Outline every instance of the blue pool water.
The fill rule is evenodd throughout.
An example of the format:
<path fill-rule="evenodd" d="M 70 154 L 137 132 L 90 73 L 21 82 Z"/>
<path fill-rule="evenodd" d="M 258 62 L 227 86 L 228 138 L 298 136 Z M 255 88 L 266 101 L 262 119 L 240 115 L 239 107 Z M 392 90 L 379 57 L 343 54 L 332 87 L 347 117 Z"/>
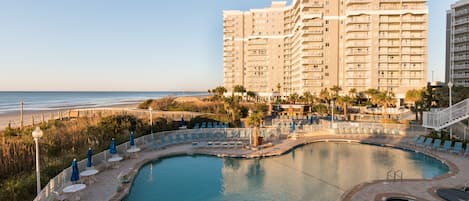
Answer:
<path fill-rule="evenodd" d="M 297 148 L 289 153 L 281 156 L 262 159 L 243 159 L 221 158 L 202 156 L 185 156 L 168 158 L 145 165 L 137 175 L 126 201 L 165 200 L 182 201 L 189 200 L 193 201 L 238 200 L 316 200 L 321 201 L 338 200 L 345 191 L 360 183 L 377 179 L 385 179 L 387 171 L 391 169 L 402 170 L 404 178 L 424 178 L 428 179 L 445 173 L 449 171 L 448 167 L 440 161 L 422 154 L 373 145 L 325 142 L 311 144 Z"/>

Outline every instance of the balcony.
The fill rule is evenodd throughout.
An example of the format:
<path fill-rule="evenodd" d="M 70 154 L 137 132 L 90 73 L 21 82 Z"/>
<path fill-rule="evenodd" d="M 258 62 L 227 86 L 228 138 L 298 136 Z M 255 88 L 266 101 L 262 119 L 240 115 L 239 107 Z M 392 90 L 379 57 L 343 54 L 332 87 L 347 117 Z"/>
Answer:
<path fill-rule="evenodd" d="M 416 43 L 402 43 L 402 46 L 409 46 L 416 47 L 420 47 L 424 46 L 424 43 L 418 42 L 414 42 Z"/>
<path fill-rule="evenodd" d="M 469 57 L 467 56 L 456 56 L 452 58 L 456 61 L 464 61 L 469 60 Z"/>
<path fill-rule="evenodd" d="M 456 47 L 454 48 L 454 52 L 466 51 L 469 50 L 469 47 L 464 46 L 462 47 Z"/>
<path fill-rule="evenodd" d="M 398 42 L 392 43 L 386 42 L 383 42 L 379 43 L 379 46 L 384 47 L 399 47 L 400 45 L 400 43 Z"/>
<path fill-rule="evenodd" d="M 464 70 L 469 69 L 469 65 L 463 64 L 456 64 L 458 65 L 454 65 L 453 68 L 455 70 Z"/>
<path fill-rule="evenodd" d="M 319 65 L 323 64 L 323 61 L 321 60 L 314 60 L 304 59 L 302 63 L 304 64 L 308 64 Z"/>
<path fill-rule="evenodd" d="M 461 25 L 465 24 L 469 22 L 469 19 L 463 18 L 464 19 L 456 20 L 454 25 L 457 26 L 457 25 Z"/>
<path fill-rule="evenodd" d="M 307 37 L 302 39 L 304 40 L 302 41 L 307 42 L 322 42 L 323 40 L 323 38 L 321 37 Z"/>
<path fill-rule="evenodd" d="M 348 19 L 347 22 L 349 24 L 355 24 L 359 23 L 357 24 L 366 23 L 370 23 L 370 20 L 366 18 L 355 18 L 353 19 Z"/>
<path fill-rule="evenodd" d="M 369 31 L 369 28 L 366 26 L 361 27 L 355 26 L 347 26 L 346 31 L 346 32 L 359 31 Z"/>
<path fill-rule="evenodd" d="M 349 47 L 367 47 L 371 46 L 371 43 L 369 42 L 350 42 L 346 43 L 346 46 Z"/>
<path fill-rule="evenodd" d="M 321 30 L 304 30 L 303 33 L 306 34 L 321 35 L 322 35 L 323 31 Z"/>
<path fill-rule="evenodd" d="M 350 4 L 358 3 L 357 4 L 369 3 L 373 0 L 349 0 L 347 1 L 347 5 Z"/>
<path fill-rule="evenodd" d="M 469 74 L 465 73 L 467 74 L 453 74 L 453 78 L 469 78 Z"/>
<path fill-rule="evenodd" d="M 349 39 L 369 39 L 370 37 L 369 35 L 361 34 L 350 34 L 346 36 L 348 40 Z"/>
<path fill-rule="evenodd" d="M 459 29 L 455 29 L 454 34 L 458 34 L 465 33 L 469 32 L 469 29 L 467 28 L 457 28 Z"/>
<path fill-rule="evenodd" d="M 321 22 L 306 22 L 305 24 L 304 22 L 304 26 L 321 27 L 323 26 L 323 23 Z"/>
<path fill-rule="evenodd" d="M 323 49 L 323 46 L 321 45 L 305 45 L 304 44 L 303 49 Z"/>
<path fill-rule="evenodd" d="M 469 37 L 464 37 L 460 38 L 456 38 L 454 39 L 454 43 L 459 43 L 468 42 L 469 41 Z"/>
<path fill-rule="evenodd" d="M 305 8 L 321 8 L 325 6 L 321 3 L 304 3 L 301 5 Z"/>
<path fill-rule="evenodd" d="M 406 22 L 417 23 L 421 23 L 425 22 L 425 19 L 424 18 L 420 18 L 414 17 L 416 18 L 402 18 L 402 22 Z"/>
<path fill-rule="evenodd" d="M 317 53 L 303 53 L 302 56 L 305 57 L 322 57 L 323 55 L 323 53 L 321 52 Z"/>
<path fill-rule="evenodd" d="M 402 30 L 425 30 L 425 27 L 423 26 L 402 26 Z"/>
<path fill-rule="evenodd" d="M 348 59 L 347 58 L 346 63 L 367 63 L 370 61 L 367 59 Z"/>
<path fill-rule="evenodd" d="M 421 50 L 421 51 L 414 50 L 416 51 L 402 51 L 401 54 L 406 55 L 420 55 L 425 54 L 425 51 Z"/>
<path fill-rule="evenodd" d="M 310 72 L 323 72 L 323 69 L 321 68 L 307 67 L 306 66 L 303 70 L 303 72 L 307 72 L 305 73 Z"/>
<path fill-rule="evenodd" d="M 381 35 L 378 37 L 385 39 L 396 39 L 400 38 L 399 34 L 387 34 L 385 35 Z"/>
<path fill-rule="evenodd" d="M 402 38 L 424 38 L 426 37 L 422 34 L 404 34 L 403 33 Z"/>
<path fill-rule="evenodd" d="M 321 75 L 306 75 L 301 79 L 304 80 L 322 80 L 323 78 L 323 76 Z"/>
<path fill-rule="evenodd" d="M 467 9 L 466 9 L 459 11 L 455 12 L 455 17 L 462 16 L 460 15 L 465 15 L 469 13 L 469 10 Z"/>

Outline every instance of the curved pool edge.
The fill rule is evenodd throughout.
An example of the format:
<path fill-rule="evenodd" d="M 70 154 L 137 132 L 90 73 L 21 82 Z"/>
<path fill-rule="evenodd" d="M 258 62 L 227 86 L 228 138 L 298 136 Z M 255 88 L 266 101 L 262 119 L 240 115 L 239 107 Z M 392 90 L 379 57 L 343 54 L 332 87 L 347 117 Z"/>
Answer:
<path fill-rule="evenodd" d="M 446 173 L 430 179 L 403 179 L 400 181 L 396 181 L 381 179 L 368 182 L 364 182 L 356 185 L 342 194 L 341 200 L 349 201 L 359 192 L 365 188 L 369 186 L 382 184 L 389 183 L 416 182 L 427 182 L 440 181 L 454 176 L 458 174 L 460 170 L 457 165 L 450 161 L 438 155 L 434 154 L 430 152 L 425 152 L 425 150 L 421 151 L 417 149 L 410 147 L 403 146 L 402 144 L 375 144 L 373 145 L 381 146 L 390 147 L 407 151 L 413 151 L 411 152 L 421 153 L 425 155 L 436 159 L 448 166 L 449 171 Z M 382 201 L 386 196 L 395 195 L 407 196 L 414 197 L 418 197 L 418 195 L 405 194 L 397 192 L 378 192 L 378 195 L 375 196 L 373 200 L 378 201 Z M 427 192 L 432 195 L 435 199 L 440 198 L 430 189 L 428 189 Z"/>
<path fill-rule="evenodd" d="M 166 158 L 182 156 L 189 156 L 198 155 L 223 158 L 223 157 L 234 158 L 242 158 L 247 159 L 264 158 L 280 156 L 288 153 L 299 147 L 314 143 L 323 142 L 361 143 L 362 144 L 387 147 L 424 154 L 425 155 L 436 159 L 448 166 L 449 171 L 439 176 L 429 179 L 403 179 L 402 182 L 408 181 L 427 182 L 445 179 L 453 176 L 459 173 L 459 168 L 450 161 L 433 154 L 419 151 L 418 150 L 396 144 L 373 142 L 369 140 L 385 140 L 396 139 L 394 138 L 377 138 L 351 139 L 338 136 L 328 135 L 330 136 L 315 136 L 321 138 L 309 137 L 289 142 L 297 142 L 295 143 L 290 143 L 288 147 L 284 147 L 281 151 L 273 154 L 257 154 L 245 155 L 223 154 L 212 152 L 205 150 L 177 151 L 161 155 L 151 159 L 146 159 L 136 163 L 128 175 L 130 179 L 129 183 L 121 184 L 122 189 L 113 196 L 110 200 L 124 200 L 128 195 L 136 177 L 141 168 L 147 164 L 153 162 Z M 342 200 L 351 200 L 354 195 L 365 187 L 371 185 L 378 184 L 384 182 L 393 182 L 395 181 L 383 180 L 374 180 L 367 182 L 361 183 L 354 186 L 343 193 L 340 198 Z M 379 192 L 382 194 L 388 194 L 392 192 Z M 151 152 L 157 152 L 161 150 L 154 150 Z M 382 200 L 380 199 L 376 198 L 374 200 Z"/>

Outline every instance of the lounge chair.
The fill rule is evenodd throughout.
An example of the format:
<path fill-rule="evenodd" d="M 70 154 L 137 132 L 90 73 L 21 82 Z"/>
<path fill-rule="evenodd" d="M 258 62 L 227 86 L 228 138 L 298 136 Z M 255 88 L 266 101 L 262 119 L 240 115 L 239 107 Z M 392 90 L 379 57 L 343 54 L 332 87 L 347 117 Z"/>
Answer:
<path fill-rule="evenodd" d="M 193 129 L 199 129 L 199 123 L 195 123 L 195 126 L 194 124 Z"/>
<path fill-rule="evenodd" d="M 213 128 L 212 123 L 213 122 L 208 122 L 207 124 L 207 128 Z"/>
<path fill-rule="evenodd" d="M 172 135 L 169 135 L 169 142 L 170 144 L 174 144 L 174 139 Z"/>
<path fill-rule="evenodd" d="M 181 143 L 182 142 L 182 138 L 181 138 L 180 134 L 176 134 L 176 143 Z"/>
<path fill-rule="evenodd" d="M 432 148 L 436 150 L 440 148 L 441 144 L 441 139 L 435 139 L 434 144 L 433 142 Z"/>
<path fill-rule="evenodd" d="M 198 140 L 203 140 L 204 138 L 204 134 L 203 133 L 199 133 L 198 136 Z"/>
<path fill-rule="evenodd" d="M 189 141 L 189 135 L 188 134 L 184 134 L 184 141 L 187 142 Z"/>
<path fill-rule="evenodd" d="M 457 154 L 461 153 L 462 149 L 462 142 L 456 142 L 452 150 L 450 151 L 453 153 L 457 153 Z"/>
<path fill-rule="evenodd" d="M 464 154 L 465 156 L 469 155 L 469 142 L 468 144 L 467 142 L 466 147 Z"/>
<path fill-rule="evenodd" d="M 196 134 L 192 133 L 191 136 L 191 140 L 193 141 L 197 140 L 197 138 Z"/>
<path fill-rule="evenodd" d="M 423 146 L 426 148 L 430 148 L 433 140 L 433 138 L 427 138 L 424 143 Z"/>
<path fill-rule="evenodd" d="M 451 147 L 452 143 L 452 141 L 448 140 L 447 139 L 444 143 L 443 147 L 441 148 L 439 148 L 439 150 L 444 151 L 449 151 Z"/>
<path fill-rule="evenodd" d="M 229 124 L 230 123 L 226 122 L 225 121 L 224 128 L 229 128 Z"/>
<path fill-rule="evenodd" d="M 201 128 L 206 128 L 206 122 L 202 122 L 200 129 Z"/>
<path fill-rule="evenodd" d="M 415 145 L 418 146 L 422 146 L 424 142 L 425 138 L 426 137 L 421 136 L 423 137 L 419 138 Z"/>

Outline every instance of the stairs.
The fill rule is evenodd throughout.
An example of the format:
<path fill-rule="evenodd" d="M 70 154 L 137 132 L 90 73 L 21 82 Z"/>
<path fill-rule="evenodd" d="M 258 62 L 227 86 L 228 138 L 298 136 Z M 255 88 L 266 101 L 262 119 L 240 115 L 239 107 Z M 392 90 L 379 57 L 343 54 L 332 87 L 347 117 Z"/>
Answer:
<path fill-rule="evenodd" d="M 469 118 L 469 99 L 466 99 L 450 107 L 440 111 L 434 112 L 423 112 L 423 127 L 434 129 L 438 131 L 450 126 L 463 120 Z"/>

